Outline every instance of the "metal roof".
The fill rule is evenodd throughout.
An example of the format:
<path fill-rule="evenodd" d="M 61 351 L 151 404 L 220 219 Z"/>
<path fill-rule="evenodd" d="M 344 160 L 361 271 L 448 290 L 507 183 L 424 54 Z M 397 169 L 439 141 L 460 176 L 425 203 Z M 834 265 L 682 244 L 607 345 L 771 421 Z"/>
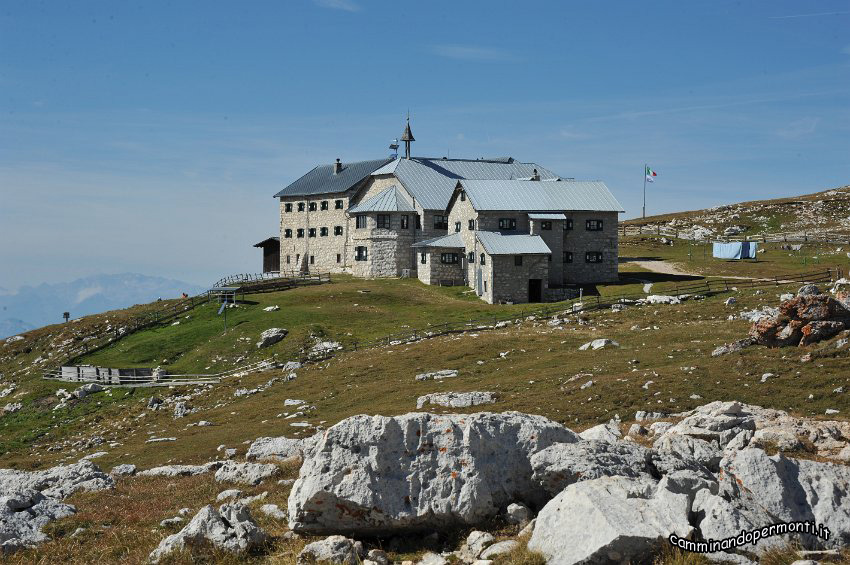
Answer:
<path fill-rule="evenodd" d="M 566 180 L 558 182 L 549 182 L 506 180 L 460 180 L 476 211 L 492 210 L 545 212 L 543 211 L 564 211 L 573 210 L 623 212 L 622 206 L 611 193 L 602 181 L 578 181 Z"/>
<path fill-rule="evenodd" d="M 414 157 L 410 159 L 399 158 L 374 171 L 372 175 L 394 174 L 423 208 L 427 210 L 445 210 L 458 180 L 465 179 L 499 179 L 506 180 L 526 177 L 530 177 L 536 169 L 542 180 L 555 180 L 560 178 L 552 172 L 534 163 L 521 163 L 509 157 L 492 159 L 459 159 Z"/>
<path fill-rule="evenodd" d="M 372 212 L 415 212 L 414 208 L 396 185 L 392 185 L 381 192 L 377 195 L 352 207 L 348 210 L 349 214 L 354 214 Z"/>
<path fill-rule="evenodd" d="M 424 247 L 447 248 L 465 248 L 465 245 L 459 233 L 453 233 L 451 234 L 442 236 L 414 243 L 411 247 Z"/>
<path fill-rule="evenodd" d="M 291 196 L 303 196 L 346 192 L 368 176 L 377 169 L 388 163 L 391 159 L 379 159 L 381 160 L 362 161 L 342 164 L 342 170 L 334 175 L 334 164 L 320 165 L 315 168 L 277 193 L 274 197 Z"/>
<path fill-rule="evenodd" d="M 561 213 L 529 213 L 528 215 L 529 219 L 536 220 L 566 220 L 565 214 Z"/>
<path fill-rule="evenodd" d="M 551 250 L 540 236 L 535 235 L 485 231 L 478 231 L 476 234 L 478 239 L 481 243 L 488 254 L 493 255 L 541 254 L 550 254 Z"/>

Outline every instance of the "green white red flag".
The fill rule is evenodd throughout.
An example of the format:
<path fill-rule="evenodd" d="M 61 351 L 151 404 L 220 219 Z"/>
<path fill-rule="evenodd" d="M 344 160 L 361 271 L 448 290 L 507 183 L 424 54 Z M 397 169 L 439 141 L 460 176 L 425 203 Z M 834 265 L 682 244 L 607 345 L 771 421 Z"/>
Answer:
<path fill-rule="evenodd" d="M 654 182 L 654 176 L 655 178 L 658 174 L 654 171 L 648 166 L 646 166 L 646 170 L 645 173 L 646 177 L 646 181 L 650 182 Z"/>

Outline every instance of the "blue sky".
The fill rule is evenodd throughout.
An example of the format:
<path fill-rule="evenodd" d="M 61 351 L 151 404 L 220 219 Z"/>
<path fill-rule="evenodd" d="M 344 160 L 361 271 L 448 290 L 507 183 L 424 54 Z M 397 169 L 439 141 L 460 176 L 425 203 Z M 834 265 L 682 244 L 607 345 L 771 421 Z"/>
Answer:
<path fill-rule="evenodd" d="M 812 192 L 850 183 L 850 1 L 734 2 L 368 2 L 364 0 L 293 0 L 286 2 L 46 2 L 6 0 L 0 12 L 0 289 L 101 273 L 140 272 L 207 284 L 226 273 L 258 269 L 261 257 L 251 244 L 277 232 L 277 209 L 272 194 L 317 164 L 386 156 L 388 140 L 400 135 L 408 108 L 411 113 L 416 155 L 465 157 L 504 156 L 535 161 L 565 176 L 605 180 L 632 218 L 640 213 L 643 162 L 648 162 L 661 175 L 648 192 L 648 213 L 698 208 L 731 202 Z"/>

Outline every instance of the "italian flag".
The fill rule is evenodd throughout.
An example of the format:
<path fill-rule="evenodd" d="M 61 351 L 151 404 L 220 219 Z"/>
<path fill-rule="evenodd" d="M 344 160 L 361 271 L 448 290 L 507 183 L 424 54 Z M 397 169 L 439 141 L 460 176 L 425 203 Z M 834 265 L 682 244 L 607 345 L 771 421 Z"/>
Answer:
<path fill-rule="evenodd" d="M 657 173 L 650 168 L 651 167 L 646 166 L 646 172 L 645 170 L 646 180 L 649 182 L 654 182 L 654 178 L 652 178 L 657 176 Z"/>

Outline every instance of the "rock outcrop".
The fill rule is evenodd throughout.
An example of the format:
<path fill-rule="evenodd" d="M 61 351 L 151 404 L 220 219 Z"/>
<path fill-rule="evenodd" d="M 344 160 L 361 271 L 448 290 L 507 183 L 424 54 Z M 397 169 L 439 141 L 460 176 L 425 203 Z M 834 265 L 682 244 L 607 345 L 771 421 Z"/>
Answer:
<path fill-rule="evenodd" d="M 417 409 L 421 409 L 427 404 L 435 405 L 453 408 L 463 408 L 486 404 L 491 404 L 496 402 L 496 393 L 492 392 L 487 392 L 473 391 L 471 392 L 452 392 L 436 393 L 420 396 L 417 400 Z"/>
<path fill-rule="evenodd" d="M 289 526 L 293 531 L 309 533 L 390 534 L 407 530 L 446 528 L 480 523 L 494 517 L 511 502 L 521 502 L 532 507 L 540 507 L 549 497 L 545 489 L 532 478 L 531 456 L 555 443 L 573 443 L 579 438 L 573 432 L 543 417 L 509 412 L 460 415 L 440 415 L 413 413 L 395 417 L 361 415 L 349 418 L 328 429 L 304 461 L 289 498 Z"/>

